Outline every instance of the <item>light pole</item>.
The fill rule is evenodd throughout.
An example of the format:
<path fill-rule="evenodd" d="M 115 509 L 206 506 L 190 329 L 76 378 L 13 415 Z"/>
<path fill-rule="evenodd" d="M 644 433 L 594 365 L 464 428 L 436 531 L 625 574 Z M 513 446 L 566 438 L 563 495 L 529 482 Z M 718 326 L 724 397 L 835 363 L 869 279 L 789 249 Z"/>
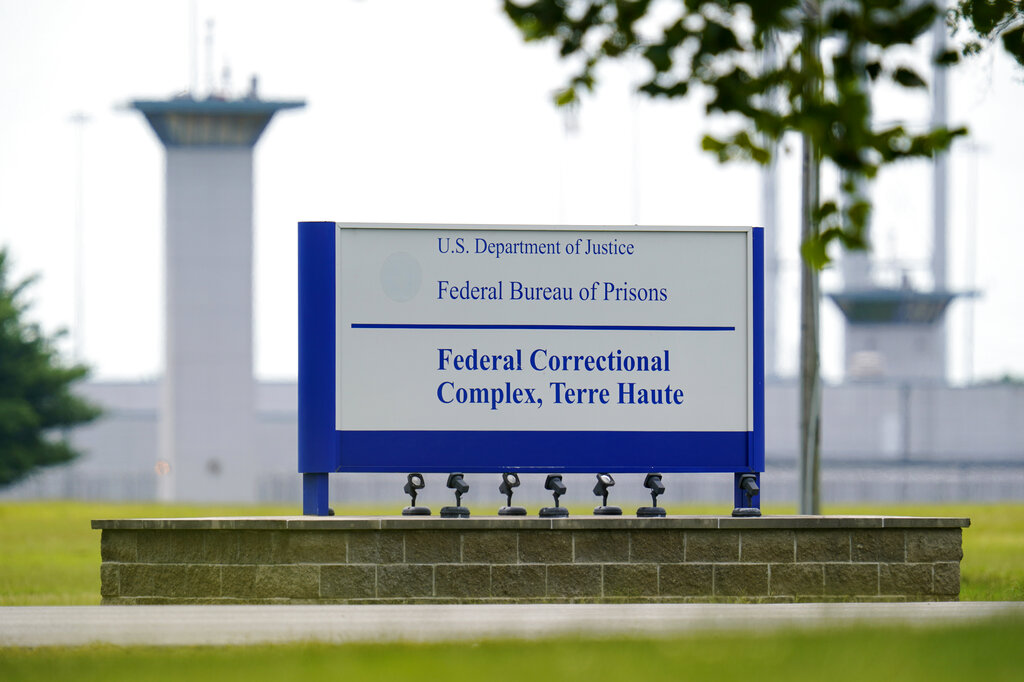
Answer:
<path fill-rule="evenodd" d="M 75 226 L 73 242 L 74 254 L 73 274 L 74 272 L 74 302 L 72 330 L 72 358 L 75 363 L 81 363 L 83 359 L 84 277 L 84 220 L 83 215 L 84 193 L 84 136 L 85 124 L 90 121 L 90 116 L 78 110 L 69 117 L 69 121 L 75 125 L 77 130 L 76 151 L 76 186 L 75 209 Z"/>

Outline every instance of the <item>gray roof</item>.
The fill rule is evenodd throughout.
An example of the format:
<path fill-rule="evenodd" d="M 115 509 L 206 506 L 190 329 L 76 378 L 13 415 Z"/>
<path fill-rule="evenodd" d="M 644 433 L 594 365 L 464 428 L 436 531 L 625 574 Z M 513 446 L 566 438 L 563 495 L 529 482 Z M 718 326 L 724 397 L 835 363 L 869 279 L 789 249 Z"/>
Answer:
<path fill-rule="evenodd" d="M 276 111 L 304 107 L 306 102 L 299 100 L 283 101 L 269 101 L 252 98 L 229 100 L 213 98 L 198 100 L 188 96 L 164 100 L 135 100 L 130 105 L 144 115 L 163 144 L 168 147 L 253 147 Z"/>

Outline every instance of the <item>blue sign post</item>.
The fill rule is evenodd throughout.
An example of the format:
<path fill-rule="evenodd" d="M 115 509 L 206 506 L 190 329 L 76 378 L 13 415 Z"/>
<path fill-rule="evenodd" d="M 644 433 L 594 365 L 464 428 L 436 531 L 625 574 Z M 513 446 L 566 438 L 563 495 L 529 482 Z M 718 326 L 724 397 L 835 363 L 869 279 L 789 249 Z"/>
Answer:
<path fill-rule="evenodd" d="M 664 228 L 378 225 L 305 222 L 299 225 L 299 470 L 303 477 L 303 513 L 328 514 L 328 474 L 336 472 L 733 472 L 736 476 L 736 508 L 759 508 L 759 475 L 764 469 L 763 234 L 762 228 Z"/>

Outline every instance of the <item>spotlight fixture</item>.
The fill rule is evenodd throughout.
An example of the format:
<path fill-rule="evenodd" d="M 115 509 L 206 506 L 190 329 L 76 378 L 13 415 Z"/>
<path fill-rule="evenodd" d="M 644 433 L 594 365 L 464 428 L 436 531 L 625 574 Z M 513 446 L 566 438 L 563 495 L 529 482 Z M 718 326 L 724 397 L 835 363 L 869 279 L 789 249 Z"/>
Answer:
<path fill-rule="evenodd" d="M 422 473 L 410 473 L 407 477 L 407 482 L 403 489 L 405 493 L 411 497 L 411 501 L 410 506 L 405 507 L 402 511 L 402 516 L 427 516 L 431 515 L 431 510 L 425 506 L 416 506 L 417 492 L 425 487 L 425 482 Z"/>
<path fill-rule="evenodd" d="M 737 481 L 738 489 L 737 502 L 738 506 L 732 511 L 732 516 L 737 517 L 761 517 L 761 511 L 759 507 L 754 506 L 753 499 L 759 495 L 758 475 L 753 473 L 745 473 L 738 476 Z"/>
<path fill-rule="evenodd" d="M 554 507 L 545 507 L 540 509 L 539 516 L 547 518 L 560 517 L 568 517 L 569 513 L 567 509 L 559 506 L 559 498 L 566 493 L 567 488 L 562 479 L 562 475 L 556 474 L 551 474 L 546 477 L 544 488 L 553 492 Z"/>
<path fill-rule="evenodd" d="M 469 485 L 465 482 L 463 473 L 451 473 L 447 480 L 447 487 L 455 491 L 456 501 L 456 506 L 446 506 L 441 509 L 440 516 L 446 518 L 466 518 L 470 517 L 470 510 L 462 505 L 461 500 L 462 495 L 469 491 Z"/>
<path fill-rule="evenodd" d="M 512 506 L 512 501 L 513 489 L 520 485 L 520 480 L 518 474 L 514 472 L 507 472 L 502 474 L 502 481 L 498 489 L 500 493 L 507 496 L 507 504 L 498 510 L 498 514 L 502 516 L 508 515 L 515 516 L 527 515 L 526 508 L 519 506 Z"/>
<path fill-rule="evenodd" d="M 652 506 L 646 506 L 638 508 L 637 513 L 637 517 L 665 517 L 666 513 L 665 509 L 657 505 L 657 498 L 665 492 L 665 487 L 662 482 L 662 475 L 659 473 L 648 473 L 645 478 L 643 485 L 651 491 L 652 501 Z"/>
<path fill-rule="evenodd" d="M 616 484 L 611 475 L 606 473 L 600 473 L 596 475 L 597 483 L 594 488 L 594 494 L 602 497 L 602 504 L 594 509 L 594 515 L 621 515 L 622 511 L 620 507 L 614 506 L 608 506 L 607 502 L 608 496 L 608 489 Z"/>

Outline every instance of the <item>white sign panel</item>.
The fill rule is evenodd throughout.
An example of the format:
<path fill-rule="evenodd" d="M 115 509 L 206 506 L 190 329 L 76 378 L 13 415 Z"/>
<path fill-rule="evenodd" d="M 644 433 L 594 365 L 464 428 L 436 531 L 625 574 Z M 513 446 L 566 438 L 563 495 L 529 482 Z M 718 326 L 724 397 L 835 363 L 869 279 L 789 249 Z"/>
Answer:
<path fill-rule="evenodd" d="M 547 228 L 354 225 L 338 224 L 336 238 L 336 427 L 338 431 L 747 432 L 753 429 L 751 228 Z"/>

